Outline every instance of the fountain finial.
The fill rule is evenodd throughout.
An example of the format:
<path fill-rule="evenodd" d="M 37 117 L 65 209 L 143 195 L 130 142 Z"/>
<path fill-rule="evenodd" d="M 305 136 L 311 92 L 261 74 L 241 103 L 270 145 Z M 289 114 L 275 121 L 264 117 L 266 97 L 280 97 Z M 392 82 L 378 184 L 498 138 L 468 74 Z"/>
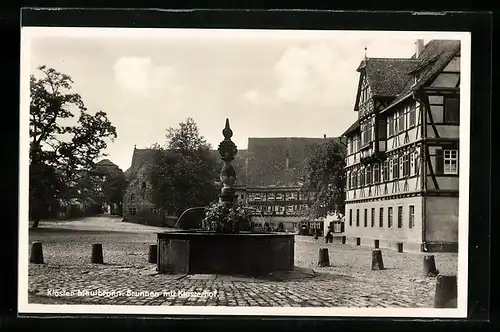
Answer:
<path fill-rule="evenodd" d="M 220 200 L 223 204 L 231 205 L 235 203 L 236 199 L 234 191 L 233 185 L 236 179 L 236 173 L 231 163 L 237 153 L 237 148 L 235 144 L 231 140 L 233 133 L 230 127 L 229 123 L 229 119 L 226 119 L 225 127 L 222 132 L 224 136 L 224 140 L 219 144 L 218 150 L 224 163 L 220 175 L 221 182 L 223 183 L 223 187 L 221 191 Z"/>
<path fill-rule="evenodd" d="M 233 135 L 233 133 L 230 127 L 229 120 L 227 117 L 226 120 L 225 127 L 222 132 L 225 139 L 226 140 L 230 140 Z"/>

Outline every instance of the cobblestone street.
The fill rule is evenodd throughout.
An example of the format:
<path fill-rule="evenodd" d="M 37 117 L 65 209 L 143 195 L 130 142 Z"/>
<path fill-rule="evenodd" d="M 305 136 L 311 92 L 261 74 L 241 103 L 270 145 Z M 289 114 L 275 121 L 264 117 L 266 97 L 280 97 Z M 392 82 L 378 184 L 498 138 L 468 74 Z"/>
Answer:
<path fill-rule="evenodd" d="M 42 241 L 45 265 L 29 264 L 29 303 L 81 304 L 146 305 L 244 306 L 341 307 L 432 307 L 436 278 L 422 276 L 422 253 L 400 253 L 382 249 L 385 271 L 371 271 L 371 249 L 339 244 L 326 244 L 322 241 L 315 241 L 312 237 L 296 236 L 295 266 L 313 268 L 316 273 L 314 277 L 284 281 L 276 281 L 208 275 L 160 275 L 156 273 L 154 264 L 148 264 L 148 245 L 156 243 L 156 228 L 118 222 L 116 218 L 102 217 L 80 223 L 44 224 L 38 229 L 30 230 L 30 242 Z M 442 254 L 435 254 L 437 268 L 443 273 L 457 273 L 457 254 Z M 90 264 L 91 245 L 95 243 L 102 243 L 105 265 Z M 331 267 L 317 268 L 318 252 L 320 248 L 328 248 Z M 194 292 L 204 292 L 205 296 L 188 296 Z M 61 296 L 62 291 L 69 293 Z"/>

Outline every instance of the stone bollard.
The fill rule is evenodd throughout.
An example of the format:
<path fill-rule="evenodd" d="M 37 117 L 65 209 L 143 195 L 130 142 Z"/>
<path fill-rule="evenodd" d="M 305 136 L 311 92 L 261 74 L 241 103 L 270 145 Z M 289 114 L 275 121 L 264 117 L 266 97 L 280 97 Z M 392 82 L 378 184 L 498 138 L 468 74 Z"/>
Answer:
<path fill-rule="evenodd" d="M 378 240 L 374 240 L 374 247 L 375 249 L 379 249 L 379 240 L 377 239 Z"/>
<path fill-rule="evenodd" d="M 342 244 L 346 244 L 346 236 L 342 236 Z"/>
<path fill-rule="evenodd" d="M 384 270 L 384 266 L 383 261 L 382 254 L 381 250 L 377 249 L 372 251 L 372 270 Z"/>
<path fill-rule="evenodd" d="M 157 262 L 157 245 L 150 245 L 149 248 L 149 260 L 148 258 L 149 263 L 152 263 L 156 264 Z"/>
<path fill-rule="evenodd" d="M 103 264 L 103 253 L 102 244 L 94 244 L 93 243 L 92 248 L 91 262 L 97 264 Z"/>
<path fill-rule="evenodd" d="M 329 258 L 328 249 L 326 248 L 321 248 L 319 251 L 319 255 L 318 266 L 323 267 L 329 266 Z"/>
<path fill-rule="evenodd" d="M 428 276 L 432 276 L 434 277 L 438 275 L 440 273 L 439 272 L 436 268 L 434 255 L 425 255 L 423 261 L 423 270 L 425 275 Z"/>
<path fill-rule="evenodd" d="M 434 308 L 457 308 L 457 275 L 438 275 L 437 278 L 434 303 Z"/>
<path fill-rule="evenodd" d="M 43 254 L 42 243 L 38 241 L 36 241 L 32 243 L 30 256 L 29 261 L 30 263 L 37 264 L 42 264 L 44 263 Z"/>

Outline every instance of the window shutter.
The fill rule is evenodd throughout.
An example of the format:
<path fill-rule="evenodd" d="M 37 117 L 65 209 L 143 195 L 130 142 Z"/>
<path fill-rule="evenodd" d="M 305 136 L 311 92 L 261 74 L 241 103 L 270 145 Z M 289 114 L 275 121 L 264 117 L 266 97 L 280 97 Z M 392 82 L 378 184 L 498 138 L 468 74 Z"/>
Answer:
<path fill-rule="evenodd" d="M 435 174 L 439 174 L 440 175 L 444 173 L 444 169 L 443 150 L 440 148 L 436 150 L 435 161 L 435 166 L 436 166 L 435 170 Z"/>

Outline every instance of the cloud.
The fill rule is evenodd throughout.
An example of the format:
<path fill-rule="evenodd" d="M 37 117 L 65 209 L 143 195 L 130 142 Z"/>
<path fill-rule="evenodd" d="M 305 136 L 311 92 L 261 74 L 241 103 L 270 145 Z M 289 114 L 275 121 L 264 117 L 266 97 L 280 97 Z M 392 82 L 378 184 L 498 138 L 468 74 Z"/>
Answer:
<path fill-rule="evenodd" d="M 276 97 L 283 101 L 291 103 L 300 103 L 315 104 L 325 106 L 331 106 L 337 104 L 340 99 L 345 99 L 346 94 L 351 96 L 353 87 L 358 79 L 355 73 L 355 69 L 343 53 L 341 48 L 335 48 L 323 43 L 318 44 L 312 44 L 306 47 L 291 47 L 286 50 L 274 67 L 274 72 L 278 85 L 276 92 Z"/>
<path fill-rule="evenodd" d="M 243 96 L 243 98 L 247 101 L 252 104 L 260 105 L 267 104 L 267 105 L 271 104 L 275 104 L 275 100 L 271 98 L 266 96 L 265 94 L 257 92 L 256 90 L 248 90 Z"/>
<path fill-rule="evenodd" d="M 256 104 L 260 102 L 262 100 L 259 98 L 259 94 L 254 90 L 250 90 L 246 92 L 243 97 L 248 101 L 251 103 Z"/>
<path fill-rule="evenodd" d="M 177 83 L 174 70 L 169 66 L 164 65 L 158 66 L 154 65 L 152 59 L 148 57 L 119 57 L 114 64 L 114 70 L 115 80 L 124 91 L 129 92 L 144 93 L 153 90 L 159 90 L 168 91 L 176 93 L 182 92 L 184 88 Z"/>

